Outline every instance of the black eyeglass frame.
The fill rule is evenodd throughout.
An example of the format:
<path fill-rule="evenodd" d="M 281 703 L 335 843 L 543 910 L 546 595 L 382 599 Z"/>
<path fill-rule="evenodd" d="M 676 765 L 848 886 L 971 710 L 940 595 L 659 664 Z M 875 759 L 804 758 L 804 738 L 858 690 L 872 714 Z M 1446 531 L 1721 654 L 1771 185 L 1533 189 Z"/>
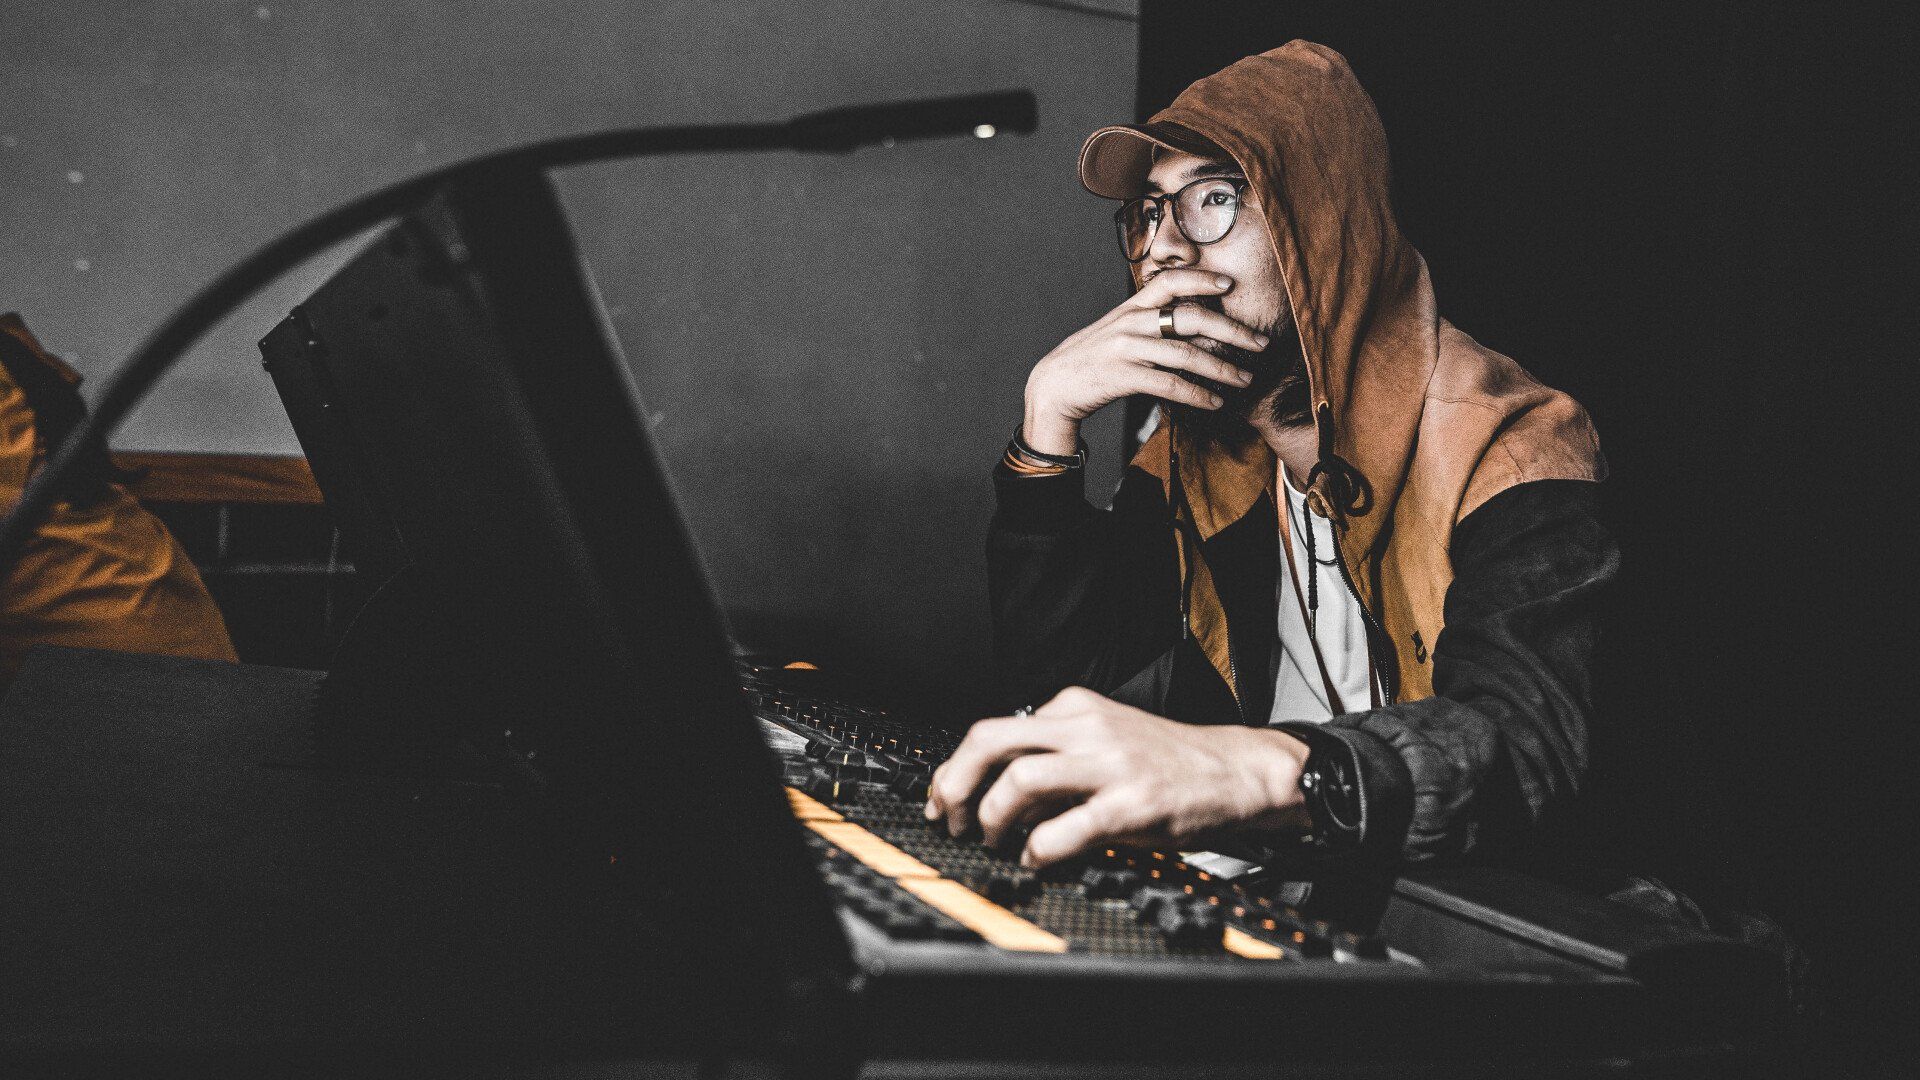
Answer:
<path fill-rule="evenodd" d="M 1124 200 L 1113 215 L 1117 239 L 1124 257 L 1130 264 L 1146 260 L 1160 223 L 1171 219 L 1183 238 L 1198 246 L 1206 246 L 1225 238 L 1237 223 L 1239 210 L 1250 182 L 1244 177 L 1210 176 L 1198 178 L 1170 193 L 1140 195 Z M 1178 209 L 1180 197 L 1188 190 L 1198 185 L 1225 181 L 1233 186 L 1236 200 L 1232 217 L 1227 226 L 1217 237 L 1204 241 L 1195 240 L 1181 222 Z M 1128 254 L 1127 231 L 1124 216 L 1131 205 L 1153 203 L 1162 215 L 1148 230 L 1142 253 L 1137 257 Z"/>

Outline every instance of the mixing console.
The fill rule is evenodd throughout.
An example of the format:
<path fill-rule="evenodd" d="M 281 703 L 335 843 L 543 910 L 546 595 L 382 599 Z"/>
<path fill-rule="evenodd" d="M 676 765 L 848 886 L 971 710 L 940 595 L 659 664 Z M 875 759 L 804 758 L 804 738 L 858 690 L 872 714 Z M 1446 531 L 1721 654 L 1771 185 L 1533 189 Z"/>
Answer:
<path fill-rule="evenodd" d="M 843 907 L 894 939 L 972 942 L 1015 952 L 1072 952 L 1121 956 L 1175 956 L 1240 962 L 1392 962 L 1381 938 L 1332 926 L 1173 853 L 1114 846 L 1037 872 L 1020 867 L 1016 852 L 996 851 L 975 840 L 949 838 L 943 823 L 928 824 L 922 812 L 931 771 L 958 745 L 958 734 L 899 721 L 880 710 L 793 692 L 748 673 L 745 690 L 782 761 L 790 804 L 808 830 L 824 876 Z"/>

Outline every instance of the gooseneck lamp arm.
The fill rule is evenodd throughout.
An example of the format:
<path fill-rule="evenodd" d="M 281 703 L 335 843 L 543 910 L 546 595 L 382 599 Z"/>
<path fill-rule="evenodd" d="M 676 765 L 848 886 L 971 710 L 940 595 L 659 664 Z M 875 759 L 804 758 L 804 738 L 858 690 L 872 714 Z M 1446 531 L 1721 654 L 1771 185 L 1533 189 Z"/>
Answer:
<path fill-rule="evenodd" d="M 164 322 L 110 378 L 86 420 L 75 427 L 29 483 L 0 528 L 0 589 L 11 575 L 18 554 L 60 496 L 90 439 L 106 437 L 171 366 L 222 317 L 273 279 L 321 251 L 414 206 L 442 185 L 513 171 L 545 169 L 642 156 L 774 150 L 845 153 L 864 146 L 957 135 L 990 136 L 1000 132 L 1031 133 L 1037 126 L 1036 100 L 1030 90 L 1009 91 L 840 108 L 803 115 L 783 123 L 643 128 L 570 136 L 472 158 L 371 192 L 305 223 L 264 246 L 214 279 Z"/>

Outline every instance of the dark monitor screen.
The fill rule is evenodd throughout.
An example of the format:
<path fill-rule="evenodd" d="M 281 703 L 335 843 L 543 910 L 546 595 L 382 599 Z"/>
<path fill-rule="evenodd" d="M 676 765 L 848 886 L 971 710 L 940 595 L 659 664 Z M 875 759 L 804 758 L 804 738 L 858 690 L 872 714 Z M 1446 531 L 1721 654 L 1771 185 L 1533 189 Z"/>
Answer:
<path fill-rule="evenodd" d="M 349 629 L 328 675 L 315 732 L 323 763 L 349 768 L 425 771 L 463 767 L 513 787 L 583 864 L 604 866 L 660 926 L 714 970 L 772 973 L 838 966 L 846 951 L 782 795 L 776 766 L 738 689 L 724 625 L 649 442 L 633 388 L 549 180 L 540 173 L 444 191 L 381 235 L 261 342 L 269 369 L 347 546 L 375 589 Z"/>

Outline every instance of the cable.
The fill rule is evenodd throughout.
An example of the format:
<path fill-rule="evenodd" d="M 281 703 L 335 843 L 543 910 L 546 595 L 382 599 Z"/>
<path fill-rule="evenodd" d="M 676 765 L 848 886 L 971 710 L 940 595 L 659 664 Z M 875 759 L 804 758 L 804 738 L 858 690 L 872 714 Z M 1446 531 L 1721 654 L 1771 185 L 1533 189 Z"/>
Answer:
<path fill-rule="evenodd" d="M 0 527 L 0 584 L 10 577 L 16 557 L 56 501 L 62 485 L 83 460 L 88 439 L 104 439 L 165 372 L 224 315 L 269 282 L 311 256 L 417 204 L 442 185 L 510 171 L 548 169 L 639 156 L 790 149 L 806 152 L 849 152 L 861 146 L 966 134 L 986 138 L 1003 131 L 1030 133 L 1038 126 L 1034 94 L 1022 90 L 843 108 L 802 115 L 784 123 L 628 129 L 560 138 L 470 159 L 373 191 L 287 232 L 215 278 L 152 333 L 108 381 L 94 409 L 52 453 Z"/>

